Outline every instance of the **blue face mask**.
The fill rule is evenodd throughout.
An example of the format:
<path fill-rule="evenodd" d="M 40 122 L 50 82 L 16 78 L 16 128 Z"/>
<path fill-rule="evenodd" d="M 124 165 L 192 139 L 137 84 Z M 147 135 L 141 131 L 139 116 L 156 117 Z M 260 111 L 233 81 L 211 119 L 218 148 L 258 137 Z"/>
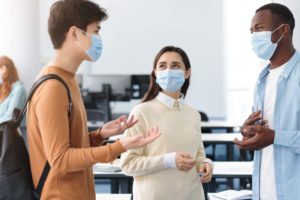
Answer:
<path fill-rule="evenodd" d="M 184 72 L 183 70 L 161 70 L 163 71 L 158 71 L 156 79 L 156 83 L 164 90 L 168 91 L 169 92 L 175 92 L 180 90 L 183 85 L 185 81 Z"/>
<path fill-rule="evenodd" d="M 101 56 L 103 48 L 102 42 L 102 38 L 99 36 L 94 34 L 92 35 L 80 29 L 78 29 L 87 35 L 89 35 L 91 38 L 91 46 L 85 51 L 86 53 L 90 58 L 92 62 L 94 62 L 98 60 Z M 80 46 L 83 48 L 81 45 Z"/>
<path fill-rule="evenodd" d="M 281 25 L 273 31 L 269 31 L 253 32 L 252 34 L 251 43 L 253 50 L 257 55 L 258 57 L 263 59 L 265 60 L 269 60 L 273 55 L 275 51 L 280 40 L 283 38 L 284 34 L 282 35 L 276 43 L 273 43 L 271 39 L 273 33 L 285 24 L 283 24 Z"/>

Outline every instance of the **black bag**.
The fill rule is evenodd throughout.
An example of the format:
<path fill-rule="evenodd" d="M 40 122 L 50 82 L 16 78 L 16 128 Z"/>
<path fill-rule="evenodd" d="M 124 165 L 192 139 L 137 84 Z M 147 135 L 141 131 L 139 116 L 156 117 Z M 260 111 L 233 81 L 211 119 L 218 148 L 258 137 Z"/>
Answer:
<path fill-rule="evenodd" d="M 55 79 L 61 82 L 65 87 L 67 89 L 69 101 L 69 107 L 68 114 L 70 117 L 72 105 L 71 96 L 69 89 L 67 85 L 62 78 L 54 74 L 48 74 L 38 79 L 33 85 L 27 98 L 26 103 L 21 112 L 19 110 L 17 114 L 15 109 L 14 113 L 16 114 L 12 120 L 4 122 L 0 124 L 0 193 L 0 200 L 27 200 L 40 199 L 40 195 L 50 169 L 50 166 L 48 162 L 46 162 L 44 169 L 38 184 L 37 188 L 34 189 L 32 179 L 30 168 L 29 157 L 27 149 L 23 138 L 19 132 L 18 133 L 18 128 L 27 110 L 27 105 L 34 93 L 38 86 L 48 79 Z"/>

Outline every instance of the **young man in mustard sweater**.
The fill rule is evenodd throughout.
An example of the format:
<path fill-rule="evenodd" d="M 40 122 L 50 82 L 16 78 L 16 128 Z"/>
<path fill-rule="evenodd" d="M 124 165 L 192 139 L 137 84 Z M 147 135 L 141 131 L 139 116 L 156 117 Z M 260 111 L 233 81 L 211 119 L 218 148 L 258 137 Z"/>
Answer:
<path fill-rule="evenodd" d="M 141 147 L 156 139 L 160 135 L 157 129 L 152 129 L 147 136 L 139 135 L 131 137 L 125 137 L 110 145 L 101 146 L 103 139 L 121 133 L 127 128 L 134 126 L 138 122 L 130 118 L 127 123 L 126 115 L 104 125 L 101 129 L 88 133 L 86 114 L 83 102 L 75 75 L 79 66 L 84 60 L 95 61 L 101 56 L 102 48 L 102 41 L 99 35 L 100 27 L 100 22 L 107 18 L 105 11 L 96 4 L 87 0 L 61 0 L 54 3 L 51 8 L 48 23 L 48 30 L 55 52 L 54 59 L 40 71 L 39 77 L 46 74 L 55 74 L 60 76 L 67 84 L 70 90 L 73 104 L 71 115 L 68 117 L 68 107 L 69 103 L 66 90 L 62 84 L 56 80 L 49 80 L 43 83 L 37 90 L 29 104 L 27 115 L 27 122 L 30 162 L 34 186 L 36 187 L 46 162 L 49 162 L 51 168 L 47 178 L 41 195 L 41 199 L 87 199 L 91 200 L 95 199 L 95 192 L 92 166 L 98 162 L 110 162 L 126 150 Z"/>

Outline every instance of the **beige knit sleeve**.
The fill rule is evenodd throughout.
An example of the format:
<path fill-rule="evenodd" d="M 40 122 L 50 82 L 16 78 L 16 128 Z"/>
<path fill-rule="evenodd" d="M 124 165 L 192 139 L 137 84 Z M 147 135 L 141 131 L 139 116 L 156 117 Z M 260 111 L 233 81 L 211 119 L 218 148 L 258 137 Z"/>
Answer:
<path fill-rule="evenodd" d="M 147 147 L 143 147 L 141 148 L 127 151 L 127 152 L 121 155 L 121 167 L 123 172 L 128 175 L 135 176 L 140 176 L 153 173 L 161 170 L 165 169 L 164 165 L 163 164 L 163 155 L 155 156 L 148 156 L 145 152 L 145 148 Z M 137 109 L 133 109 L 133 110 L 130 115 L 134 115 L 135 118 L 139 120 L 139 122 L 133 127 L 129 129 L 125 132 L 125 136 L 130 136 L 138 134 L 147 134 L 146 125 L 147 122 L 145 117 L 141 111 Z"/>

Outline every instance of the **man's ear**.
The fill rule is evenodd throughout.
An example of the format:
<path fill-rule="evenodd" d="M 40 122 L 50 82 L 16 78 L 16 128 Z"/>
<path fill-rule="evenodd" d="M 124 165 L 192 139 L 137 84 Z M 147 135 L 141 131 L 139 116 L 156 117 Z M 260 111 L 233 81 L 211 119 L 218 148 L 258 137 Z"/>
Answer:
<path fill-rule="evenodd" d="M 185 79 L 188 79 L 190 76 L 191 72 L 191 68 L 190 68 L 186 70 L 185 71 Z"/>
<path fill-rule="evenodd" d="M 66 34 L 66 38 L 68 38 L 72 40 L 76 40 L 78 37 L 78 31 L 77 27 L 73 26 L 71 26 Z"/>

